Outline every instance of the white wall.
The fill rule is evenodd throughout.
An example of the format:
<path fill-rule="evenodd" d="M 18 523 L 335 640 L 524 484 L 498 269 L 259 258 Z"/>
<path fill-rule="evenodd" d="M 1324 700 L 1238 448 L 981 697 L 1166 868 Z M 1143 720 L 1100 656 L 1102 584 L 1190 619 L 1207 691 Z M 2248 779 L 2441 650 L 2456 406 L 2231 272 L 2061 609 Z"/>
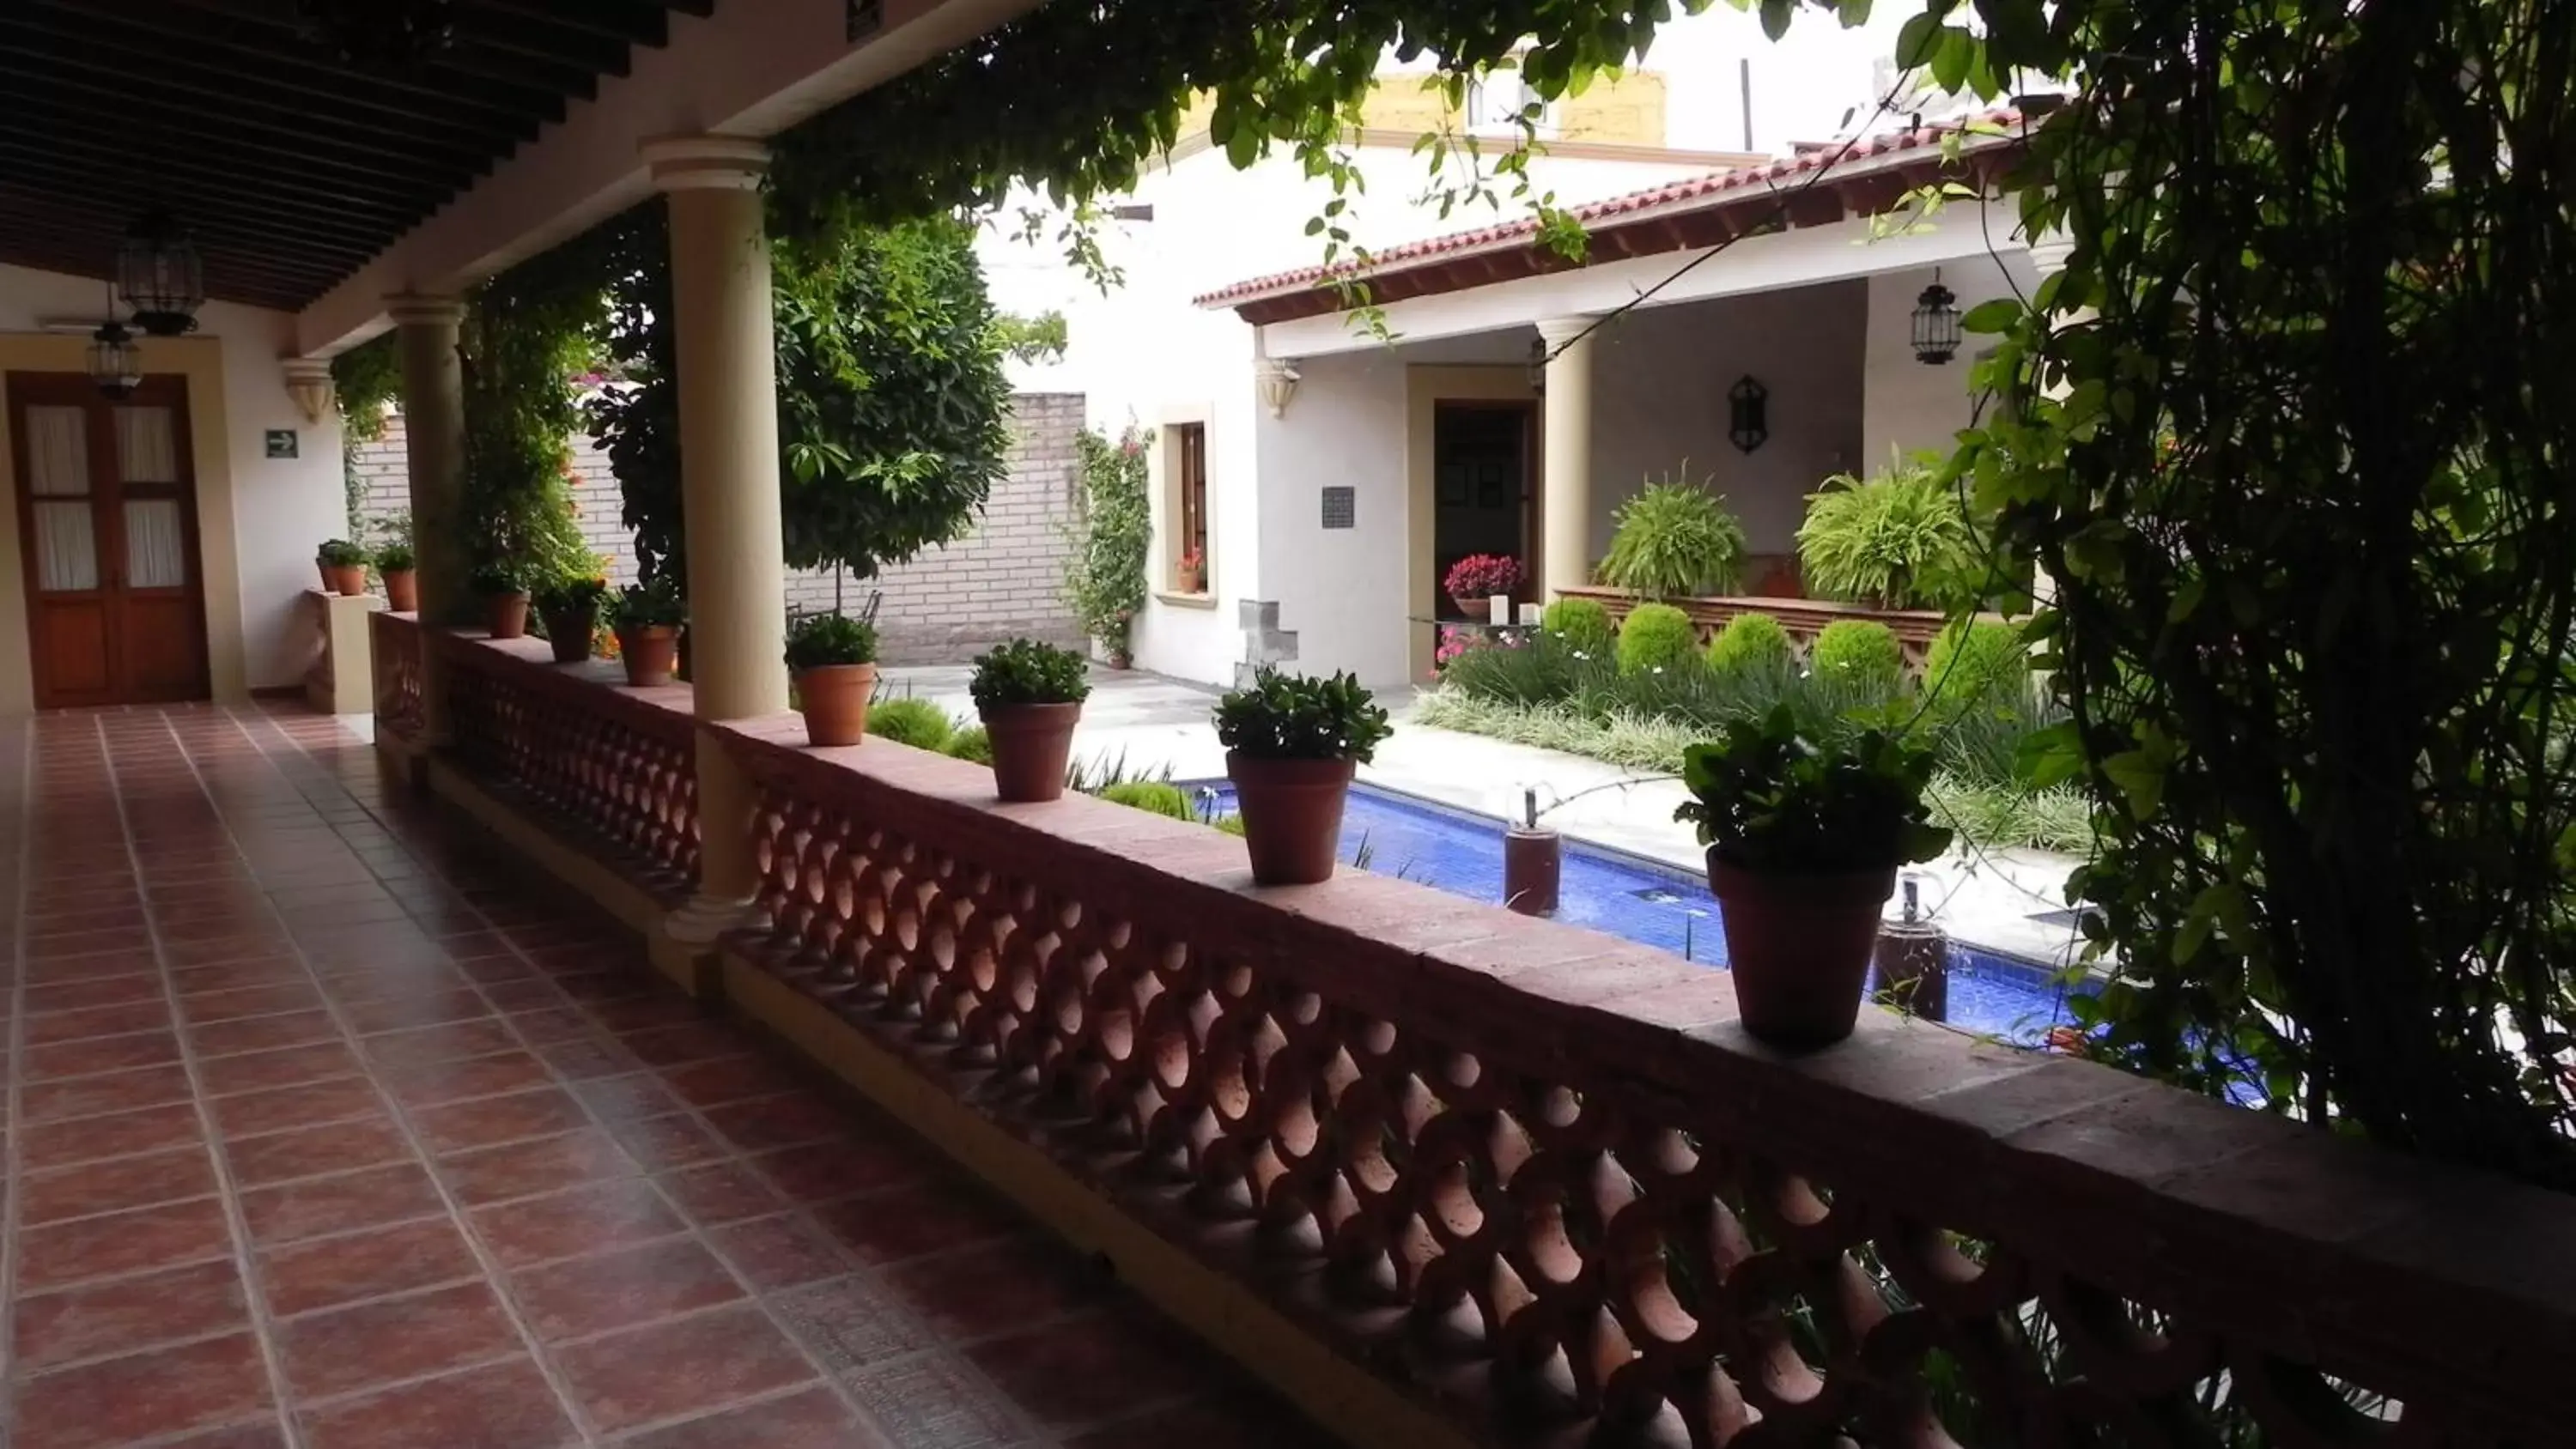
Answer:
<path fill-rule="evenodd" d="M 1947 365 L 1926 365 L 1915 357 L 1911 342 L 1911 315 L 1923 290 L 1935 279 L 1931 268 L 1877 274 L 1868 279 L 1868 314 L 1861 449 L 1864 473 L 1885 467 L 1893 451 L 1948 450 L 1956 433 L 1972 424 L 1975 413 L 1968 380 L 1976 351 L 1992 339 L 1976 336 L 1965 337 L 1960 353 Z M 1962 314 L 1995 297 L 2030 294 L 2037 281 L 2027 253 L 2015 249 L 2000 260 L 1982 255 L 1941 267 L 1939 280 L 1956 294 Z"/>
<path fill-rule="evenodd" d="M 201 432 L 217 421 L 223 434 L 220 477 L 198 470 L 201 563 L 211 631 L 239 632 L 238 649 L 217 637 L 210 652 L 217 695 L 299 682 L 305 659 L 305 627 L 295 616 L 299 594 L 318 582 L 312 558 L 317 544 L 346 530 L 340 434 L 334 411 L 311 423 L 287 393 L 281 362 L 294 334 L 294 314 L 212 302 L 200 314 L 199 334 L 221 349 L 219 416 L 211 420 L 192 389 L 192 422 Z M 40 323 L 69 319 L 97 322 L 107 306 L 104 285 L 96 280 L 0 265 L 0 342 L 37 333 Z M 11 686 L 25 677 L 27 645 L 22 607 L 13 600 L 0 620 L 1 708 L 23 707 L 28 697 Z M 265 431 L 290 428 L 298 432 L 299 456 L 291 461 L 265 457 Z M 12 526 L 5 541 L 14 596 L 19 547 Z M 170 370 L 145 343 L 146 371 Z"/>
<path fill-rule="evenodd" d="M 1408 398 L 1404 356 L 1382 350 L 1324 359 L 1305 370 L 1286 418 L 1258 417 L 1262 575 L 1267 597 L 1279 602 L 1280 626 L 1298 632 L 1297 669 L 1310 674 L 1349 670 L 1372 688 L 1400 684 L 1407 679 L 1408 479 L 1406 447 Z M 1322 528 L 1322 488 L 1343 485 L 1355 489 L 1353 528 Z"/>

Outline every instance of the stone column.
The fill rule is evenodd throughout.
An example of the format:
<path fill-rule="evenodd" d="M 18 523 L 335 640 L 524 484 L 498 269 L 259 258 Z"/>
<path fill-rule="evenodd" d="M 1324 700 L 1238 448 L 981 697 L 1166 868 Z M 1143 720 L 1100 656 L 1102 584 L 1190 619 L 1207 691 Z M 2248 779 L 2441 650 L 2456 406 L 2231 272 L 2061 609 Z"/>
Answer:
<path fill-rule="evenodd" d="M 643 148 L 656 187 L 668 194 L 690 625 L 690 663 L 696 715 L 703 722 L 741 719 L 783 711 L 789 701 L 783 656 L 785 596 L 770 257 L 759 190 L 769 153 L 759 142 L 723 135 L 653 140 Z M 755 789 L 714 734 L 701 730 L 696 750 L 700 842 L 700 890 L 669 924 L 675 940 L 702 945 L 742 919 L 758 883 L 753 847 Z"/>
<path fill-rule="evenodd" d="M 411 530 L 418 569 L 419 619 L 424 626 L 454 626 L 468 621 L 471 610 L 463 505 L 465 426 L 459 331 L 464 306 L 455 298 L 400 293 L 388 299 L 388 310 L 398 329 Z M 440 655 L 424 641 L 423 674 L 424 739 L 429 746 L 444 745 L 449 738 Z"/>
<path fill-rule="evenodd" d="M 1584 333 L 1597 319 L 1580 316 L 1539 321 L 1536 325 L 1551 357 L 1544 370 L 1542 517 L 1544 599 L 1552 599 L 1556 591 L 1591 583 L 1592 336 Z"/>

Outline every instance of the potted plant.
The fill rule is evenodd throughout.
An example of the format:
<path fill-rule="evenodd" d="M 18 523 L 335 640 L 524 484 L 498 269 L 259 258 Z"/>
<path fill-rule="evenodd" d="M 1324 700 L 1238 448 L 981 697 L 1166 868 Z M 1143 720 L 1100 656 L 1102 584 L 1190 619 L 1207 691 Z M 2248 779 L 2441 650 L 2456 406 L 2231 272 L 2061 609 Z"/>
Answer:
<path fill-rule="evenodd" d="M 864 737 L 869 703 L 875 686 L 876 631 L 871 623 L 833 613 L 810 615 L 796 621 L 786 642 L 785 661 L 793 676 L 798 707 L 806 720 L 809 743 L 816 746 L 858 745 Z"/>
<path fill-rule="evenodd" d="M 1192 547 L 1182 553 L 1176 563 L 1176 591 L 1185 594 L 1199 594 L 1205 592 L 1205 575 L 1204 558 L 1200 549 Z"/>
<path fill-rule="evenodd" d="M 1348 672 L 1322 679 L 1290 674 L 1263 665 L 1249 688 L 1225 694 L 1213 714 L 1244 823 L 1254 879 L 1259 884 L 1312 884 L 1329 878 L 1333 870 L 1346 797 L 1357 764 L 1367 762 L 1391 730 L 1387 714 Z"/>
<path fill-rule="evenodd" d="M 1653 600 L 1728 595 L 1737 588 L 1748 541 L 1740 521 L 1727 508 L 1723 496 L 1688 480 L 1686 469 L 1682 477 L 1649 483 L 1615 510 L 1611 544 L 1596 572 L 1601 582 Z"/>
<path fill-rule="evenodd" d="M 416 613 L 418 606 L 416 561 L 411 545 L 397 542 L 387 544 L 376 550 L 373 561 L 384 586 L 390 609 L 395 612 Z"/>
<path fill-rule="evenodd" d="M 1952 833 L 1932 824 L 1923 796 L 1934 766 L 1933 754 L 1883 730 L 1862 730 L 1845 741 L 1823 741 L 1804 733 L 1785 704 L 1759 718 L 1734 721 L 1722 741 L 1691 746 L 1684 754 L 1684 783 L 1694 797 L 1676 810 L 1676 819 L 1693 822 L 1705 847 L 1710 890 L 1717 896 L 1744 1028 L 1760 1039 L 1793 1049 L 1823 1046 L 1847 1037 L 1855 1027 L 1884 902 L 1892 895 L 1899 866 L 1939 855 Z"/>
<path fill-rule="evenodd" d="M 1510 556 L 1479 554 L 1463 557 L 1452 565 L 1444 577 L 1443 588 L 1461 616 L 1477 620 L 1488 620 L 1492 595 L 1513 595 L 1524 582 L 1524 572 L 1519 562 Z"/>
<path fill-rule="evenodd" d="M 590 659 L 596 633 L 598 607 L 608 588 L 604 580 L 596 578 L 564 578 L 547 583 L 535 591 L 533 603 L 545 627 L 556 663 L 576 663 Z"/>
<path fill-rule="evenodd" d="M 1029 639 L 1014 639 L 976 658 L 970 689 L 988 736 L 998 796 L 1006 802 L 1052 801 L 1063 793 L 1074 731 L 1089 690 L 1081 654 Z"/>
<path fill-rule="evenodd" d="M 639 688 L 671 684 L 678 662 L 680 629 L 685 619 L 685 606 L 674 586 L 660 579 L 628 586 L 621 591 L 613 610 L 613 621 L 628 683 Z"/>
<path fill-rule="evenodd" d="M 317 552 L 317 562 L 326 592 L 347 596 L 359 595 L 366 592 L 365 572 L 369 557 L 363 548 L 345 539 L 332 539 L 321 544 Z"/>
<path fill-rule="evenodd" d="M 530 599 L 519 571 L 510 564 L 493 561 L 475 569 L 470 581 L 472 590 L 485 601 L 490 636 L 495 639 L 512 639 L 524 636 Z"/>

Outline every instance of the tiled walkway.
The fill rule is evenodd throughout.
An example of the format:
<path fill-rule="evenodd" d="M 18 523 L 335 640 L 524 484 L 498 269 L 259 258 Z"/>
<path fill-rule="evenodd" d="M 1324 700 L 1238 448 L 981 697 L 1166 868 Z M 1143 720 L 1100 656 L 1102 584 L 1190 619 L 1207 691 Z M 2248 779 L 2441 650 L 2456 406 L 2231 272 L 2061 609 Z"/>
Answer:
<path fill-rule="evenodd" d="M 370 753 L 326 718 L 201 709 L 55 716 L 0 727 L 0 939 L 11 953 L 5 1282 L 9 1445 L 501 1449 L 617 1442 L 656 1449 L 1305 1446 L 1326 1442 L 887 1122 L 846 1104 L 645 974 L 639 949 L 468 828 L 381 787 Z"/>

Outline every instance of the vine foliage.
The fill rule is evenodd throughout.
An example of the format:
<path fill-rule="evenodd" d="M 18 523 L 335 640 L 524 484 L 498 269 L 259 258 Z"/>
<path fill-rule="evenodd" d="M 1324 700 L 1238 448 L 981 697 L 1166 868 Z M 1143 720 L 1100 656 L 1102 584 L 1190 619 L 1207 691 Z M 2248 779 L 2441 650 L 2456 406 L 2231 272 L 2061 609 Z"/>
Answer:
<path fill-rule="evenodd" d="M 1156 434 L 1131 426 L 1115 441 L 1088 427 L 1077 436 L 1084 507 L 1075 525 L 1075 546 L 1069 564 L 1064 593 L 1086 633 L 1114 658 L 1130 653 L 1134 622 L 1144 607 L 1152 531 L 1148 478 L 1148 453 Z"/>

